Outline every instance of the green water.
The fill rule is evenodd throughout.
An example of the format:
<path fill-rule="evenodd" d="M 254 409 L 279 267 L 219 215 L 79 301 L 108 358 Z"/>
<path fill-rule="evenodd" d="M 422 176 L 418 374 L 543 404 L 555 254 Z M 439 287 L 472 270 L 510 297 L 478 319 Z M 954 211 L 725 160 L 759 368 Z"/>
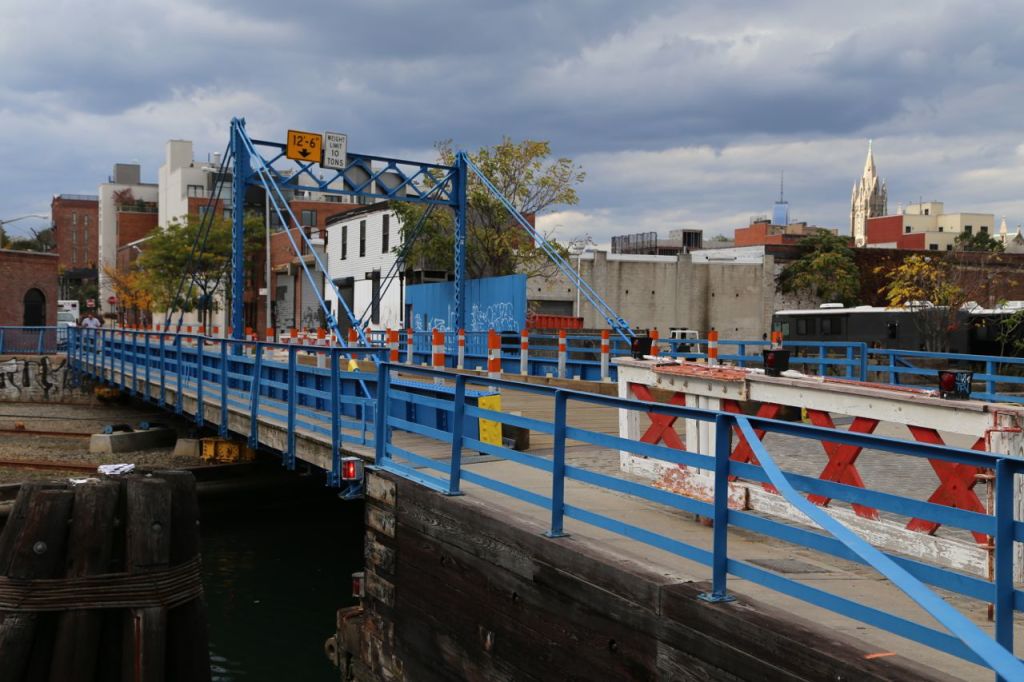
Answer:
<path fill-rule="evenodd" d="M 362 569 L 363 504 L 343 501 L 318 484 L 303 486 L 281 485 L 282 490 L 263 489 L 202 501 L 203 566 L 210 632 L 210 649 L 215 681 L 264 680 L 338 681 L 338 673 L 323 654 L 324 640 L 334 632 L 336 609 L 352 603 L 350 573 Z"/>

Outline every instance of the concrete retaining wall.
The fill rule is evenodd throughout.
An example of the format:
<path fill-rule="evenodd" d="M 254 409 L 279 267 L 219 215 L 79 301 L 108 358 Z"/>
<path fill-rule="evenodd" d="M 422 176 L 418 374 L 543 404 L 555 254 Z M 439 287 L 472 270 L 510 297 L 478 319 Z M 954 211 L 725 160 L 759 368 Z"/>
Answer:
<path fill-rule="evenodd" d="M 69 368 L 66 356 L 60 355 L 37 355 L 11 356 L 0 356 L 0 402 L 29 402 L 94 404 L 96 400 L 93 390 L 95 382 L 85 379 L 78 383 Z"/>

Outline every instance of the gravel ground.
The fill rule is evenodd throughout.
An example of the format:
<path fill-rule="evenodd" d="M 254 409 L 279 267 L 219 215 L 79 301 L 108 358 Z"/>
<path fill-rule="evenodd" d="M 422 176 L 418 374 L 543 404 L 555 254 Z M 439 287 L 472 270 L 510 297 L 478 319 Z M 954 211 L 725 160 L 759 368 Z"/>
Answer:
<path fill-rule="evenodd" d="M 181 437 L 188 435 L 193 425 L 186 420 L 137 402 L 110 403 L 93 406 L 2 402 L 0 406 L 0 429 L 14 429 L 18 423 L 30 431 L 55 431 L 80 434 L 99 433 L 107 424 L 128 424 L 134 427 L 141 421 L 158 422 L 175 429 Z M 0 433 L 0 460 L 13 460 L 63 462 L 90 464 L 129 462 L 152 468 L 167 468 L 195 466 L 202 462 L 196 457 L 174 457 L 169 447 L 105 455 L 89 454 L 89 438 L 82 436 L 65 437 L 44 435 Z M 83 476 L 85 472 L 48 469 L 29 469 L 16 466 L 0 465 L 0 483 L 14 483 L 25 480 L 66 476 Z"/>

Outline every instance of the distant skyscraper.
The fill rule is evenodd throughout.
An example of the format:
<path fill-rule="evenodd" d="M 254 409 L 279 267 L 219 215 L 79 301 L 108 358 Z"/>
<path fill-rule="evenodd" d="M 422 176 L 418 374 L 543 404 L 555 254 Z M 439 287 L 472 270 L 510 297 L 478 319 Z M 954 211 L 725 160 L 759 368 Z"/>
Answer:
<path fill-rule="evenodd" d="M 887 188 L 884 180 L 879 180 L 873 158 L 871 141 L 869 140 L 867 156 L 862 177 L 859 182 L 854 184 L 851 202 L 851 233 L 855 241 L 855 246 L 862 246 L 865 242 L 865 225 L 868 218 L 887 215 Z"/>
<path fill-rule="evenodd" d="M 784 201 L 784 176 L 780 173 L 780 194 L 779 199 L 774 205 L 772 215 L 772 224 L 785 226 L 789 224 L 788 202 Z"/>

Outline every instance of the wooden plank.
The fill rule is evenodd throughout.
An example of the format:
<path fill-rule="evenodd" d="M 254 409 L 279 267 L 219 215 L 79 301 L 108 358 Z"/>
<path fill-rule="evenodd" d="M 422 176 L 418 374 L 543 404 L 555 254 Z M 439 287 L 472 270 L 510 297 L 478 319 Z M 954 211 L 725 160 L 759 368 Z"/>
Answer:
<path fill-rule="evenodd" d="M 198 682 L 208 682 L 211 678 L 209 651 L 209 635 L 205 599 L 200 598 L 179 606 L 167 612 L 166 651 L 166 680 L 194 680 Z M 194 476 L 189 471 L 154 471 L 154 477 L 167 483 L 171 490 L 171 508 L 169 565 L 173 567 L 192 560 L 200 553 L 201 540 L 199 531 L 200 513 Z"/>
<path fill-rule="evenodd" d="M 898 657 L 887 657 L 871 660 L 864 660 L 865 649 L 862 643 L 834 632 L 825 633 L 819 628 L 782 610 L 739 595 L 736 602 L 711 604 L 697 598 L 698 593 L 710 590 L 710 583 L 688 583 L 665 588 L 662 614 L 666 619 L 693 627 L 716 642 L 727 642 L 733 648 L 742 650 L 748 658 L 732 657 L 720 661 L 727 671 L 745 679 L 756 672 L 756 667 L 766 662 L 782 670 L 793 679 L 841 679 L 879 681 L 951 679 L 936 671 Z M 681 647 L 699 655 L 692 647 Z"/>
<path fill-rule="evenodd" d="M 126 482 L 126 525 L 125 570 L 132 574 L 144 573 L 166 569 L 169 563 L 171 542 L 171 487 L 164 481 L 154 478 L 132 477 Z M 159 607 L 130 609 L 126 615 L 124 626 L 124 649 L 122 659 L 122 679 L 128 682 L 159 682 L 164 679 L 166 647 L 165 635 L 167 620 L 166 609 Z"/>
<path fill-rule="evenodd" d="M 115 518 L 119 503 L 120 487 L 116 481 L 104 480 L 77 486 L 74 490 L 74 507 L 72 512 L 68 552 L 67 577 L 94 575 L 110 572 L 114 544 Z M 97 664 L 98 648 L 104 614 L 98 610 L 73 610 L 59 615 L 50 679 L 89 682 L 94 679 Z"/>
<path fill-rule="evenodd" d="M 7 576 L 16 579 L 55 578 L 63 574 L 69 517 L 75 496 L 70 490 L 30 489 L 23 521 L 20 529 L 13 530 L 18 536 L 12 547 Z M 36 671 L 40 662 L 46 662 L 48 654 L 52 649 L 52 630 L 48 641 L 38 630 L 47 616 L 54 623 L 55 614 L 10 613 L 0 625 L 0 669 L 6 679 L 21 680 L 33 667 Z"/>

